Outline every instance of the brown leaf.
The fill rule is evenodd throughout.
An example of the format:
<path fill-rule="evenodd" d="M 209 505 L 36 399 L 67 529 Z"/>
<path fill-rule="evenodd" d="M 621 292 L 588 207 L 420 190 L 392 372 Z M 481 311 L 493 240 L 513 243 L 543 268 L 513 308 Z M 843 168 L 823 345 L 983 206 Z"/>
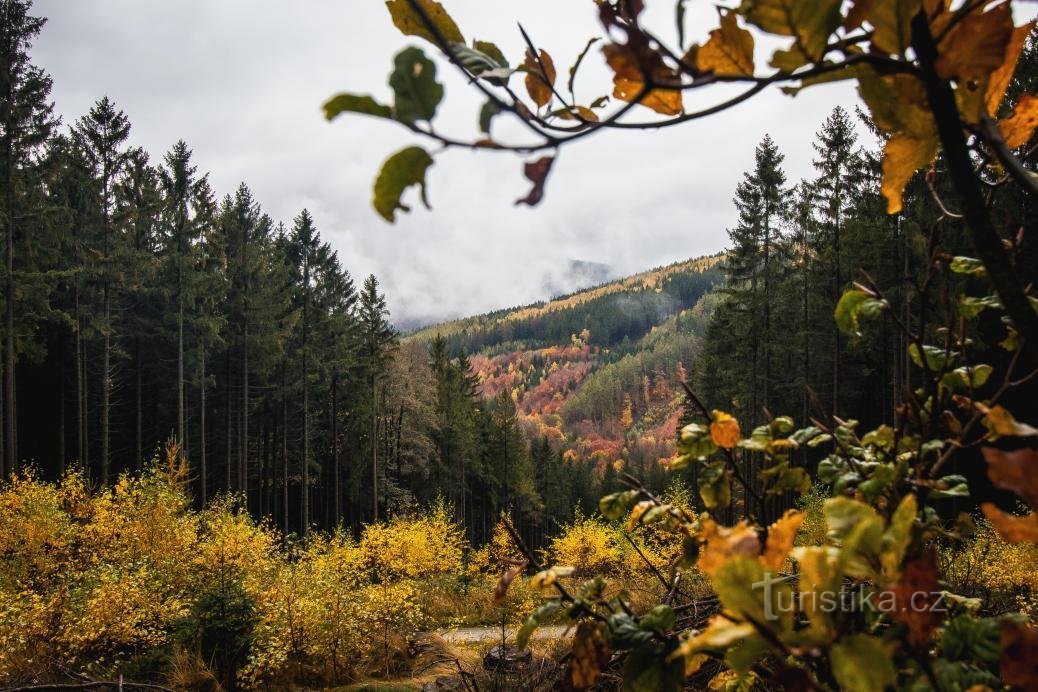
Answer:
<path fill-rule="evenodd" d="M 1004 54 L 1003 63 L 990 75 L 986 91 L 986 100 L 987 112 L 991 115 L 996 115 L 1005 93 L 1015 71 L 1018 60 L 1028 37 L 1035 26 L 1035 22 L 1033 21 L 1024 25 L 1014 28 Z"/>
<path fill-rule="evenodd" d="M 787 510 L 782 517 L 770 526 L 764 552 L 760 559 L 765 567 L 774 570 L 778 570 L 786 559 L 793 545 L 797 532 L 806 517 L 805 513 L 795 510 Z"/>
<path fill-rule="evenodd" d="M 899 133 L 889 139 L 885 145 L 882 166 L 882 193 L 887 201 L 887 213 L 892 214 L 900 212 L 903 206 L 903 192 L 908 182 L 919 169 L 931 163 L 937 152 L 938 144 L 937 137 L 917 138 L 907 134 Z"/>
<path fill-rule="evenodd" d="M 1015 688 L 1033 690 L 1038 679 L 1038 628 L 1004 619 L 1001 624 L 1001 645 L 1002 649 L 1000 670 L 1003 682 Z"/>
<path fill-rule="evenodd" d="M 1032 134 L 1038 125 L 1038 97 L 1032 94 L 1024 94 L 1014 108 L 1012 114 L 1008 117 L 998 121 L 998 125 L 1006 145 L 1010 148 L 1016 148 L 1028 143 Z"/>
<path fill-rule="evenodd" d="M 985 447 L 981 450 L 988 465 L 988 475 L 993 484 L 1000 489 L 1012 491 L 1022 498 L 1033 508 L 1038 508 L 1038 451 L 1027 449 L 1006 452 L 992 447 Z"/>
<path fill-rule="evenodd" d="M 525 86 L 530 97 L 538 107 L 544 107 L 552 101 L 553 95 L 553 89 L 557 76 L 553 61 L 550 55 L 544 50 L 539 50 L 539 59 L 531 50 L 527 49 L 524 67 L 526 69 Z"/>
<path fill-rule="evenodd" d="M 503 573 L 494 589 L 493 599 L 495 603 L 498 603 L 506 597 L 510 586 L 517 575 L 521 573 L 525 566 L 525 562 L 523 564 L 512 567 Z"/>
<path fill-rule="evenodd" d="M 910 643 L 919 648 L 925 645 L 938 624 L 938 618 L 933 609 L 938 596 L 934 595 L 938 589 L 936 555 L 932 552 L 928 552 L 922 556 L 906 563 L 900 579 L 893 589 L 895 600 L 895 610 L 892 614 L 893 618 L 908 625 Z"/>
<path fill-rule="evenodd" d="M 1027 542 L 1038 543 L 1038 516 L 1033 512 L 1025 516 L 1017 516 L 1003 511 L 992 503 L 982 503 L 981 508 L 986 517 L 995 528 L 1003 539 L 1011 543 L 1023 543 Z"/>
<path fill-rule="evenodd" d="M 584 690 L 592 688 L 599 679 L 601 668 L 608 662 L 611 652 L 603 632 L 605 626 L 602 622 L 583 621 L 578 625 L 573 641 L 570 659 L 566 670 L 565 688 L 575 690 Z"/>
<path fill-rule="evenodd" d="M 655 82 L 674 82 L 678 80 L 678 75 L 665 65 L 660 55 L 646 46 L 641 50 L 636 50 L 629 45 L 609 44 L 602 48 L 608 64 L 614 73 L 614 97 L 624 101 L 630 102 L 636 99 L 645 86 L 645 74 L 650 75 Z M 650 91 L 641 98 L 640 104 L 662 115 L 672 116 L 679 115 L 682 111 L 683 100 L 681 90 L 656 88 Z"/>
<path fill-rule="evenodd" d="M 516 201 L 515 205 L 524 204 L 535 207 L 543 198 L 545 182 L 554 162 L 554 157 L 548 156 L 540 158 L 536 161 L 524 163 L 524 175 L 533 183 L 533 187 L 526 197 Z"/>
<path fill-rule="evenodd" d="M 847 13 L 843 23 L 843 27 L 848 33 L 861 26 L 876 0 L 853 0 L 852 5 Z"/>
<path fill-rule="evenodd" d="M 954 26 L 939 46 L 939 54 L 935 67 L 940 77 L 961 82 L 971 79 L 979 80 L 986 79 L 1003 64 L 1007 47 L 1014 29 L 1012 22 L 1010 3 L 1004 1 L 985 12 L 973 11 Z"/>
<path fill-rule="evenodd" d="M 743 76 L 752 75 L 754 71 L 754 39 L 749 31 L 738 26 L 736 13 L 732 10 L 721 14 L 720 28 L 710 31 L 708 42 L 697 50 L 694 63 L 698 71 L 711 72 L 720 76 Z"/>

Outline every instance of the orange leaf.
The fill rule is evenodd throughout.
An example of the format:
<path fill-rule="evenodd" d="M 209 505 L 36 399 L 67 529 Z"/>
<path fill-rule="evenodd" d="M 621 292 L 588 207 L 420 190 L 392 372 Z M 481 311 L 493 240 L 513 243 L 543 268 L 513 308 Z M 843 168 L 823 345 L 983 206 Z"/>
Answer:
<path fill-rule="evenodd" d="M 712 422 L 710 426 L 711 437 L 714 443 L 720 447 L 728 449 L 734 448 L 738 443 L 741 437 L 741 433 L 738 422 L 734 417 L 727 413 L 716 410 L 712 412 Z"/>
<path fill-rule="evenodd" d="M 1014 108 L 1012 114 L 1008 117 L 998 121 L 998 127 L 1008 148 L 1021 147 L 1029 141 L 1033 132 L 1038 125 L 1038 97 L 1031 94 L 1024 94 Z"/>
<path fill-rule="evenodd" d="M 951 30 L 939 46 L 939 54 L 935 67 L 940 77 L 961 82 L 970 79 L 980 80 L 988 77 L 1003 64 L 1007 48 L 1013 33 L 1012 17 L 1010 3 L 1003 2 L 982 13 L 973 10 Z"/>
<path fill-rule="evenodd" d="M 1012 687 L 1022 689 L 1033 689 L 1038 676 L 1038 628 L 1004 619 L 1001 623 L 1001 653 L 1000 670 L 1003 682 Z"/>
<path fill-rule="evenodd" d="M 526 69 L 525 86 L 530 97 L 538 107 L 543 107 L 552 101 L 553 89 L 556 79 L 556 72 L 553 61 L 548 53 L 543 50 L 539 51 L 540 63 L 532 50 L 527 49 L 524 65 Z"/>
<path fill-rule="evenodd" d="M 991 75 L 988 82 L 986 93 L 986 102 L 987 110 L 990 115 L 996 115 L 1005 93 L 1015 71 L 1018 60 L 1028 37 L 1035 26 L 1035 22 L 1033 21 L 1027 24 L 1014 28 L 1010 39 L 1005 51 L 1003 62 Z"/>
<path fill-rule="evenodd" d="M 704 573 L 710 576 L 726 562 L 733 557 L 741 557 L 756 559 L 760 553 L 760 543 L 757 531 L 744 521 L 731 528 L 717 525 L 713 520 L 703 519 L 701 536 L 705 541 L 705 545 L 698 558 L 697 567 Z"/>
<path fill-rule="evenodd" d="M 988 475 L 993 484 L 1000 489 L 1012 491 L 1025 500 L 1031 507 L 1038 508 L 1038 452 L 1030 449 L 1023 449 L 1007 452 L 991 447 L 986 447 L 981 450 L 988 465 Z"/>
<path fill-rule="evenodd" d="M 932 162 L 937 152 L 938 144 L 936 137 L 917 138 L 900 132 L 889 139 L 884 148 L 884 155 L 882 165 L 882 192 L 887 201 L 887 213 L 892 214 L 900 212 L 903 206 L 902 198 L 905 187 L 916 171 Z"/>
<path fill-rule="evenodd" d="M 754 39 L 749 31 L 738 26 L 735 12 L 730 11 L 721 15 L 720 28 L 710 31 L 708 42 L 697 50 L 695 57 L 695 64 L 698 70 L 722 76 L 743 76 L 752 75 L 754 71 Z"/>
<path fill-rule="evenodd" d="M 645 76 L 635 53 L 628 45 L 610 44 L 602 48 L 608 64 L 614 72 L 614 97 L 629 102 L 635 100 L 645 87 Z M 673 116 L 678 115 L 682 112 L 683 102 L 681 90 L 657 88 L 650 91 L 641 98 L 640 104 L 662 115 Z M 651 63 L 650 68 L 645 70 L 653 79 L 663 81 L 676 81 L 679 77 L 664 64 L 657 52 L 646 51 L 644 63 Z"/>
<path fill-rule="evenodd" d="M 1004 512 L 992 503 L 982 503 L 981 508 L 987 518 L 996 529 L 1002 538 L 1011 543 L 1022 543 L 1027 542 L 1038 543 L 1038 516 L 1033 512 L 1025 516 L 1018 516 Z"/>
<path fill-rule="evenodd" d="M 764 552 L 760 559 L 764 566 L 773 570 L 779 570 L 792 548 L 795 537 L 806 516 L 803 512 L 788 509 L 783 516 L 769 527 L 767 540 Z"/>

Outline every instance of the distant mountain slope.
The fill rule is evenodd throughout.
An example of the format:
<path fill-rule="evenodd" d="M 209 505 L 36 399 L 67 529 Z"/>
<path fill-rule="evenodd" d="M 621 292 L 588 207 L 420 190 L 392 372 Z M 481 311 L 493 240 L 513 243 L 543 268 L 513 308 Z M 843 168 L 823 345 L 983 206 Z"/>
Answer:
<path fill-rule="evenodd" d="M 526 306 L 505 309 L 425 327 L 406 337 L 410 341 L 428 342 L 438 335 L 444 337 L 453 351 L 465 350 L 470 353 L 520 340 L 528 347 L 557 344 L 596 325 L 601 327 L 591 335 L 598 346 L 609 346 L 625 337 L 633 340 L 680 310 L 689 307 L 720 278 L 718 267 L 722 254 L 683 261 Z"/>
<path fill-rule="evenodd" d="M 602 465 L 617 458 L 639 470 L 673 455 L 681 401 L 681 382 L 686 379 L 718 297 L 714 290 L 721 280 L 720 255 L 679 262 L 532 305 L 509 309 L 426 327 L 404 338 L 408 341 L 426 343 L 441 335 L 452 354 L 467 353 L 484 398 L 511 397 L 531 442 L 546 436 L 557 449 L 564 449 L 569 458 Z"/>

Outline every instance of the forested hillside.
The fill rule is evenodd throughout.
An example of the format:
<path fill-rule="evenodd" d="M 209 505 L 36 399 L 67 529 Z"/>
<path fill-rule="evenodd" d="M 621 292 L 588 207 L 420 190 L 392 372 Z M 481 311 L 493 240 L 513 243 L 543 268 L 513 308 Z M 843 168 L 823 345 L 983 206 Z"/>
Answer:
<path fill-rule="evenodd" d="M 722 255 L 681 262 L 540 303 L 428 327 L 404 338 L 405 344 L 430 345 L 434 351 L 461 357 L 481 397 L 496 406 L 513 407 L 526 439 L 534 442 L 535 454 L 545 453 L 549 447 L 570 466 L 589 469 L 609 488 L 617 471 L 623 469 L 647 475 L 652 483 L 661 483 L 667 461 L 674 455 L 683 389 L 718 298 L 712 292 L 721 279 Z M 560 503 L 563 515 L 573 506 Z"/>

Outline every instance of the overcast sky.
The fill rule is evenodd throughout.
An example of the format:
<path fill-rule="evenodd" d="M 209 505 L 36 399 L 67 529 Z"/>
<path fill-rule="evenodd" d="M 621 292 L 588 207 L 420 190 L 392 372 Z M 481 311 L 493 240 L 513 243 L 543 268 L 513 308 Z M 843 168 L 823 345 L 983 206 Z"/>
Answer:
<path fill-rule="evenodd" d="M 305 206 L 355 279 L 375 272 L 385 289 L 395 318 L 409 320 L 459 316 L 541 299 L 547 282 L 564 287 L 566 264 L 572 259 L 606 263 L 619 275 L 722 249 L 734 217 L 730 198 L 743 171 L 752 165 L 754 145 L 769 132 L 785 155 L 789 180 L 811 175 L 812 136 L 835 104 L 853 110 L 857 97 L 847 84 L 814 88 L 793 99 L 773 90 L 721 115 L 669 130 L 596 136 L 563 151 L 553 171 L 545 200 L 535 209 L 512 206 L 527 188 L 518 159 L 509 154 L 449 152 L 437 156 L 428 181 L 433 212 L 420 208 L 389 226 L 371 209 L 369 188 L 384 157 L 419 140 L 397 125 L 358 116 L 325 123 L 319 105 L 339 90 L 359 91 L 390 102 L 386 80 L 395 52 L 411 42 L 394 29 L 382 0 L 37 0 L 36 13 L 50 17 L 32 55 L 53 77 L 56 108 L 69 125 L 105 93 L 132 119 L 132 142 L 147 149 L 155 162 L 179 138 L 185 139 L 221 196 L 245 180 L 270 216 L 288 223 Z M 598 26 L 592 0 L 447 0 L 445 4 L 467 37 L 495 40 L 514 64 L 523 51 L 516 20 L 555 58 L 561 76 Z M 473 135 L 480 101 L 448 65 L 441 62 L 439 74 L 448 91 L 436 125 L 441 132 Z M 576 94 L 587 103 L 612 89 L 599 51 L 593 50 Z M 688 23 L 690 35 L 701 40 L 716 21 L 712 2 L 692 0 Z M 672 37 L 673 0 L 649 2 L 648 25 Z M 520 134 L 514 127 L 502 127 L 495 136 Z"/>

